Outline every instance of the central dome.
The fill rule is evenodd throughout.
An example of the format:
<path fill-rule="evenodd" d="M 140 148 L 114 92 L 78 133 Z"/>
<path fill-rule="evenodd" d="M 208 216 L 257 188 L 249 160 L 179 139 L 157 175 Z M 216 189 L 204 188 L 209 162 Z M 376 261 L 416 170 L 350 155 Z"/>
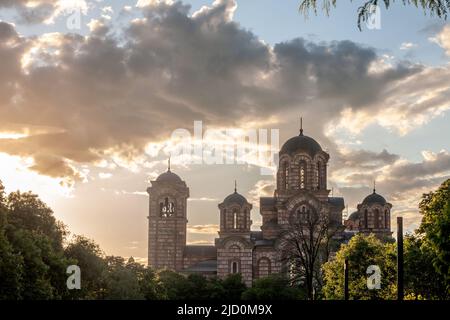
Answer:
<path fill-rule="evenodd" d="M 387 203 L 386 199 L 382 196 L 378 194 L 374 191 L 373 193 L 369 195 L 363 200 L 363 204 L 369 205 L 374 204 L 379 204 L 384 205 Z"/>
<path fill-rule="evenodd" d="M 248 202 L 247 201 L 245 197 L 235 191 L 235 192 L 229 195 L 225 198 L 223 202 L 225 205 L 234 204 L 238 204 L 241 206 Z"/>
<path fill-rule="evenodd" d="M 305 136 L 301 131 L 300 135 L 291 138 L 285 142 L 280 151 L 280 155 L 283 154 L 287 154 L 291 155 L 297 152 L 302 151 L 313 157 L 318 153 L 322 151 L 322 149 L 318 142 L 314 139 L 308 136 Z"/>
<path fill-rule="evenodd" d="M 181 178 L 176 174 L 168 170 L 157 177 L 156 181 L 173 182 L 182 182 Z"/>

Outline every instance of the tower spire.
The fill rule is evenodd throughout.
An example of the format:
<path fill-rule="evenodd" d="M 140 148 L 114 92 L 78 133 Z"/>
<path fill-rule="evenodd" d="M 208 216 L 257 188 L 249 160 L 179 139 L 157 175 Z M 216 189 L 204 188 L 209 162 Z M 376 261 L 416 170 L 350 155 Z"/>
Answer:
<path fill-rule="evenodd" d="M 373 183 L 373 193 L 376 193 L 376 180 L 374 180 Z"/>
<path fill-rule="evenodd" d="M 168 162 L 168 172 L 172 171 L 171 170 L 171 162 L 170 164 L 171 159 L 169 155 Z"/>
<path fill-rule="evenodd" d="M 303 135 L 303 126 L 302 123 L 303 125 L 303 120 L 301 116 L 300 118 L 300 135 Z"/>
<path fill-rule="evenodd" d="M 234 188 L 234 192 L 237 193 L 237 181 L 236 180 L 234 181 L 235 187 Z"/>

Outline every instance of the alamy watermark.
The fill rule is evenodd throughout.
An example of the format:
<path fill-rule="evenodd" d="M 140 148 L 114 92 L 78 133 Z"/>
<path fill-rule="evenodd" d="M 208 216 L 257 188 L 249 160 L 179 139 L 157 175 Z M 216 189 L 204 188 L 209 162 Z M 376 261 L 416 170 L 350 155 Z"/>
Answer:
<path fill-rule="evenodd" d="M 66 281 L 66 285 L 69 290 L 77 289 L 81 289 L 81 270 L 79 266 L 75 265 L 71 265 L 67 267 L 66 272 L 66 273 L 70 275 L 67 279 Z"/>
<path fill-rule="evenodd" d="M 370 290 L 375 290 L 381 289 L 381 270 L 379 266 L 375 265 L 371 265 L 367 268 L 366 272 L 368 276 L 369 275 L 367 279 L 367 288 Z"/>
<path fill-rule="evenodd" d="M 203 121 L 194 121 L 194 130 L 193 135 L 189 130 L 180 128 L 173 131 L 171 138 L 173 145 L 170 151 L 170 156 L 185 164 L 204 164 L 208 165 L 217 164 L 253 164 L 259 166 L 261 175 L 271 175 L 278 162 L 279 138 L 279 129 L 235 129 L 231 128 L 221 129 L 208 129 L 203 132 Z"/>

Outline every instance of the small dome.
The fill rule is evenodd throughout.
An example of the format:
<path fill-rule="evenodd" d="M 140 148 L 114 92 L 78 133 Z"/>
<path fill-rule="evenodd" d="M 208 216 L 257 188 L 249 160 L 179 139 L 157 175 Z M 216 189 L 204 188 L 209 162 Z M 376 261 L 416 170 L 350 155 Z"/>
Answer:
<path fill-rule="evenodd" d="M 181 178 L 176 174 L 168 170 L 157 177 L 156 181 L 173 182 L 182 182 Z"/>
<path fill-rule="evenodd" d="M 382 196 L 378 194 L 374 191 L 373 193 L 369 195 L 364 199 L 362 203 L 367 205 L 378 204 L 384 205 L 387 203 L 386 199 Z"/>
<path fill-rule="evenodd" d="M 285 142 L 280 151 L 280 155 L 283 154 L 293 154 L 299 151 L 305 152 L 313 158 L 317 153 L 322 151 L 322 149 L 318 142 L 309 136 L 305 136 L 301 131 L 300 135 L 291 138 Z"/>
<path fill-rule="evenodd" d="M 223 203 L 226 205 L 234 204 L 238 204 L 241 206 L 242 206 L 247 203 L 247 199 L 236 191 L 235 192 L 229 195 L 224 199 Z"/>
<path fill-rule="evenodd" d="M 351 220 L 353 221 L 360 218 L 360 213 L 357 211 L 356 211 L 352 213 L 347 220 Z"/>

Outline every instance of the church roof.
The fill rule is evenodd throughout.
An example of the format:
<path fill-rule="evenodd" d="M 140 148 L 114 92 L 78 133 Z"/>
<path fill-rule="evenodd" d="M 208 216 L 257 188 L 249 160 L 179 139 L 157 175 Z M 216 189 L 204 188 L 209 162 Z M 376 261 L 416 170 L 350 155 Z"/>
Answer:
<path fill-rule="evenodd" d="M 185 256 L 201 256 L 205 257 L 212 256 L 216 256 L 217 252 L 216 246 L 212 245 L 187 245 L 185 248 Z"/>
<path fill-rule="evenodd" d="M 199 262 L 183 270 L 183 271 L 188 272 L 217 272 L 217 260 L 210 259 L 212 260 L 207 260 Z"/>
<path fill-rule="evenodd" d="M 252 241 L 261 240 L 263 239 L 263 236 L 262 231 L 251 231 L 250 237 Z"/>
<path fill-rule="evenodd" d="M 359 218 L 360 217 L 360 213 L 357 211 L 353 212 L 349 217 L 348 220 L 355 220 Z"/>
<path fill-rule="evenodd" d="M 369 195 L 364 199 L 362 203 L 368 205 L 375 204 L 379 204 L 384 205 L 387 203 L 386 199 L 382 196 L 376 193 L 375 190 L 374 190 L 372 194 Z"/>
<path fill-rule="evenodd" d="M 229 195 L 225 198 L 223 202 L 225 205 L 234 204 L 238 204 L 241 206 L 247 203 L 247 199 L 236 191 L 235 192 Z"/>
<path fill-rule="evenodd" d="M 274 206 L 275 204 L 275 198 L 273 197 L 260 197 L 260 204 L 261 208 L 263 206 Z"/>
<path fill-rule="evenodd" d="M 157 177 L 156 181 L 173 182 L 182 182 L 182 180 L 178 175 L 174 173 L 169 169 L 169 170 L 163 173 Z"/>
<path fill-rule="evenodd" d="M 280 151 L 280 155 L 287 154 L 291 155 L 297 152 L 304 152 L 313 157 L 318 153 L 322 151 L 320 144 L 314 139 L 308 136 L 303 135 L 303 131 L 301 131 L 300 135 L 291 138 L 284 143 Z"/>

